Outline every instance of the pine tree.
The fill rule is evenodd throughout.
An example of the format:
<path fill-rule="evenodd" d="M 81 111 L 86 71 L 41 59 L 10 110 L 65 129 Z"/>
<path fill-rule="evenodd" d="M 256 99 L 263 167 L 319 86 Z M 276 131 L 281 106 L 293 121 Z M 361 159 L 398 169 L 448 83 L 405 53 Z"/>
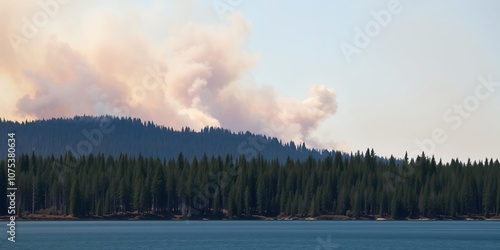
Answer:
<path fill-rule="evenodd" d="M 213 212 L 213 216 L 215 217 L 219 217 L 221 216 L 220 209 L 220 196 L 217 192 L 213 198 L 213 209 L 212 207 Z"/>
<path fill-rule="evenodd" d="M 251 212 L 251 199 L 250 190 L 248 186 L 247 186 L 245 190 L 244 197 L 245 202 L 244 203 L 245 216 L 248 217 L 250 217 L 252 215 Z"/>
<path fill-rule="evenodd" d="M 152 188 L 151 186 L 152 193 L 153 211 L 163 211 L 164 204 L 165 188 L 165 175 L 161 166 L 161 163 L 157 161 L 156 163 L 155 161 L 155 172 L 152 183 Z"/>
<path fill-rule="evenodd" d="M 79 182 L 77 178 L 74 178 L 74 180 L 70 193 L 70 212 L 72 216 L 78 217 L 83 215 L 82 206 L 82 195 L 81 195 Z"/>

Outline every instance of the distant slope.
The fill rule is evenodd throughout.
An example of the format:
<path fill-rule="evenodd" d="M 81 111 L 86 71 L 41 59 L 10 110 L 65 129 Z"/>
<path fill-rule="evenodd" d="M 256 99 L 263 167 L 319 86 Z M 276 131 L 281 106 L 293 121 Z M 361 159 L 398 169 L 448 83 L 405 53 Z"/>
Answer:
<path fill-rule="evenodd" d="M 100 153 L 118 156 L 121 153 L 133 156 L 142 155 L 169 159 L 177 156 L 181 152 L 189 159 L 202 157 L 205 153 L 209 156 L 221 156 L 229 154 L 235 156 L 244 155 L 248 158 L 261 154 L 267 159 L 279 159 L 282 163 L 288 157 L 302 160 L 310 156 L 317 158 L 323 158 L 332 153 L 326 150 L 321 153 L 316 150 L 307 149 L 304 144 L 297 146 L 292 142 L 288 143 L 283 143 L 277 139 L 250 133 L 234 133 L 225 129 L 208 127 L 196 132 L 188 128 L 178 131 L 162 126 L 155 125 L 151 122 L 144 122 L 139 119 L 104 116 L 99 117 L 87 116 L 78 116 L 70 119 L 64 118 L 22 122 L 0 121 L 0 143 L 7 144 L 7 133 L 16 132 L 16 149 L 18 153 L 30 153 L 34 151 L 37 155 L 61 155 L 70 150 L 77 155 L 83 155 Z M 0 157 L 5 158 L 8 150 L 0 150 Z"/>

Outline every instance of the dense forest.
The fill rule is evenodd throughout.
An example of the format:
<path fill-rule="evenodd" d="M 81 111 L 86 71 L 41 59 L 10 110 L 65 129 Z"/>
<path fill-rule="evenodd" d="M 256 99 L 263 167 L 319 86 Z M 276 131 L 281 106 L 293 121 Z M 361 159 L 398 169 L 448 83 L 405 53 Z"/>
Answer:
<path fill-rule="evenodd" d="M 195 156 L 199 159 L 205 154 L 210 157 L 229 154 L 235 157 L 243 155 L 247 158 L 255 157 L 259 154 L 268 159 L 278 159 L 283 162 L 288 158 L 304 160 L 311 155 L 315 158 L 323 158 L 330 154 L 331 150 L 324 150 L 320 151 L 307 148 L 305 144 L 296 145 L 292 142 L 282 142 L 276 138 L 244 132 L 235 133 L 223 128 L 206 127 L 198 131 L 186 127 L 178 131 L 168 127 L 157 125 L 150 121 L 146 122 L 136 118 L 103 116 L 77 116 L 73 118 L 56 118 L 48 120 L 40 120 L 20 122 L 7 121 L 3 118 L 0 122 L 0 141 L 7 141 L 7 133 L 16 132 L 16 152 L 30 154 L 34 151 L 38 155 L 45 156 L 56 155 L 64 155 L 67 151 L 71 150 L 75 156 L 94 154 L 112 155 L 117 158 L 121 153 L 136 157 L 140 154 L 145 157 L 175 158 L 181 151 L 187 159 L 192 160 Z M 5 158 L 8 151 L 2 150 L 0 154 L 0 158 Z"/>
<path fill-rule="evenodd" d="M 355 218 L 371 215 L 398 218 L 405 218 L 476 215 L 492 216 L 500 214 L 500 162 L 489 158 L 478 162 L 462 162 L 455 160 L 445 164 L 423 154 L 415 159 L 404 157 L 385 160 L 376 156 L 373 150 L 346 156 L 338 152 L 321 160 L 312 157 L 302 160 L 293 160 L 289 158 L 282 162 L 275 159 L 267 159 L 261 155 L 248 159 L 243 155 L 234 158 L 230 155 L 193 157 L 192 161 L 182 154 L 169 158 L 146 157 L 142 156 L 92 154 L 76 157 L 70 151 L 61 156 L 41 156 L 34 153 L 18 155 L 16 169 L 18 214 L 36 213 L 51 214 L 68 214 L 79 217 L 108 215 L 128 213 L 181 215 L 187 218 L 248 218 L 252 216 L 297 216 L 346 215 Z M 0 162 L 0 204 L 6 204 L 6 159 Z M 1 205 L 0 214 L 6 214 L 6 206 Z"/>

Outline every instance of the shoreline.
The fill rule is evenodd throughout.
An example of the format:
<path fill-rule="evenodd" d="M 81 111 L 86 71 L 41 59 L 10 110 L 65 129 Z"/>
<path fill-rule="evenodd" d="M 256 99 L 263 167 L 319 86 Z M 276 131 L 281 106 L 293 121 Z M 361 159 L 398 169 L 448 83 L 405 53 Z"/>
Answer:
<path fill-rule="evenodd" d="M 395 219 L 390 217 L 383 217 L 375 215 L 362 216 L 356 219 L 354 217 L 338 215 L 322 215 L 313 217 L 303 216 L 285 216 L 269 217 L 258 215 L 254 215 L 250 217 L 235 218 L 219 217 L 215 218 L 211 217 L 183 217 L 179 215 L 169 214 L 150 214 L 124 213 L 126 214 L 121 214 L 98 216 L 75 217 L 68 215 L 56 215 L 34 214 L 30 214 L 26 216 L 16 217 L 16 221 L 135 221 L 142 221 L 146 220 L 153 221 L 236 221 L 257 220 L 274 221 L 319 221 L 323 220 L 340 221 L 345 221 L 349 220 L 354 221 L 500 221 L 500 216 L 492 216 L 487 218 L 482 215 L 471 215 L 455 217 L 447 216 L 438 216 L 431 218 L 426 217 L 410 218 L 399 218 Z M 10 220 L 10 216 L 0 216 L 0 221 L 6 221 Z"/>

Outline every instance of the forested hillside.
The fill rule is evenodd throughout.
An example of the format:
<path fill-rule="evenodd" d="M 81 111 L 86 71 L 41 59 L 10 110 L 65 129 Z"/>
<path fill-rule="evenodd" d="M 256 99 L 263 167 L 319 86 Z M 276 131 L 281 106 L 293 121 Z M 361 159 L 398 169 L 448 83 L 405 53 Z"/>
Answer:
<path fill-rule="evenodd" d="M 69 149 L 76 156 L 100 153 L 117 157 L 123 153 L 132 156 L 158 157 L 162 159 L 176 157 L 181 151 L 187 159 L 192 160 L 196 155 L 199 159 L 205 154 L 209 156 L 216 156 L 229 154 L 235 156 L 244 155 L 249 158 L 262 155 L 267 159 L 278 159 L 283 162 L 288 157 L 295 159 L 305 159 L 311 155 L 315 158 L 324 158 L 332 152 L 324 150 L 320 152 L 306 148 L 305 144 L 297 145 L 292 142 L 282 142 L 275 138 L 271 138 L 264 135 L 256 135 L 249 132 L 243 133 L 234 133 L 226 129 L 209 127 L 197 131 L 187 128 L 177 131 L 171 128 L 156 125 L 151 122 L 144 122 L 139 119 L 110 117 L 79 116 L 69 119 L 57 119 L 30 121 L 20 123 L 4 120 L 0 121 L 0 141 L 7 141 L 7 133 L 16 132 L 17 152 L 30 154 L 34 151 L 36 155 L 47 156 L 53 155 L 57 156 L 64 155 Z M 3 150 L 0 154 L 0 158 L 5 158 L 7 151 Z"/>
<path fill-rule="evenodd" d="M 60 157 L 44 157 L 40 155 L 18 155 L 16 168 L 18 213 L 71 214 L 75 216 L 95 216 L 126 213 L 130 212 L 179 215 L 187 217 L 234 218 L 247 218 L 253 215 L 280 216 L 348 215 L 354 218 L 367 215 L 378 215 L 395 218 L 448 216 L 452 217 L 478 213 L 487 216 L 500 215 L 500 164 L 498 160 L 487 159 L 480 162 L 460 162 L 456 160 L 443 164 L 423 155 L 414 159 L 403 158 L 398 161 L 392 157 L 387 161 L 377 158 L 372 149 L 363 154 L 358 153 L 344 158 L 339 152 L 323 159 L 308 158 L 304 160 L 268 160 L 261 156 L 246 160 L 245 156 L 233 157 L 229 155 L 188 159 L 183 154 L 164 160 L 159 158 L 124 155 L 116 156 L 100 154 L 76 157 L 70 152 Z M 6 160 L 1 160 L 0 165 L 0 204 L 6 204 Z M 5 205 L 0 205 L 0 214 L 6 214 Z"/>

